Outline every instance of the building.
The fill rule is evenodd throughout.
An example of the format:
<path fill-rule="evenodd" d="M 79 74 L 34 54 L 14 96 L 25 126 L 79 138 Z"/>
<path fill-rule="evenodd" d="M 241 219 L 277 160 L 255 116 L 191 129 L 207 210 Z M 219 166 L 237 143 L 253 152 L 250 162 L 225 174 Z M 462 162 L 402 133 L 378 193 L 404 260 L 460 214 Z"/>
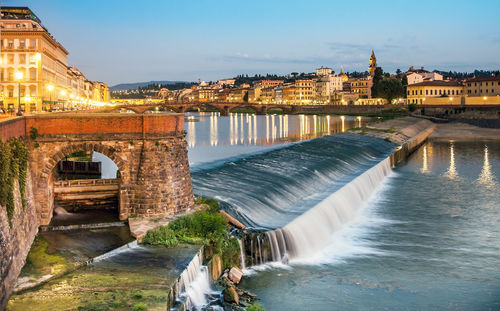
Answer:
<path fill-rule="evenodd" d="M 451 81 L 437 80 L 435 81 L 429 81 L 413 84 L 407 86 L 407 104 L 425 104 L 426 98 L 439 97 L 448 97 L 451 104 L 455 104 L 460 100 L 459 98 L 464 96 L 464 86 L 457 81 Z"/>
<path fill-rule="evenodd" d="M 273 88 L 283 84 L 285 82 L 282 80 L 261 80 L 257 82 L 256 81 L 255 85 L 264 88 L 274 87 Z"/>
<path fill-rule="evenodd" d="M 317 69 L 316 70 L 316 75 L 319 76 L 326 76 L 332 74 L 332 69 L 327 67 L 323 67 L 323 66 Z"/>
<path fill-rule="evenodd" d="M 274 87 L 264 87 L 266 88 L 262 88 L 261 91 L 260 100 L 262 104 L 270 104 L 274 103 Z"/>
<path fill-rule="evenodd" d="M 369 63 L 368 72 L 369 70 L 369 74 L 372 78 L 375 74 L 375 71 L 377 67 L 376 59 L 373 49 L 372 52 Z"/>
<path fill-rule="evenodd" d="M 89 104 L 98 101 L 109 100 L 109 91 L 103 83 L 97 83 L 98 91 L 93 90 L 94 84 L 87 81 L 83 75 L 76 68 L 67 66 L 67 57 L 69 53 L 48 31 L 42 24 L 41 20 L 27 7 L 1 7 L 0 27 L 1 31 L 0 46 L 0 107 L 12 111 L 16 110 L 19 102 L 22 111 L 33 112 L 44 110 L 59 109 L 83 103 Z"/>
<path fill-rule="evenodd" d="M 441 74 L 434 72 L 430 72 L 426 70 L 422 67 L 419 69 L 415 69 L 413 66 L 409 68 L 409 70 L 405 73 L 406 77 L 407 75 L 408 85 L 410 85 L 427 81 L 430 81 L 443 80 L 443 76 Z"/>
<path fill-rule="evenodd" d="M 350 92 L 357 94 L 361 98 L 371 98 L 371 89 L 373 85 L 373 81 L 369 75 L 368 77 L 364 78 L 353 78 L 349 80 L 350 88 Z"/>
<path fill-rule="evenodd" d="M 314 101 L 318 103 L 328 104 L 332 102 L 332 95 L 342 90 L 343 86 L 342 78 L 344 78 L 340 75 L 329 74 L 331 75 L 323 76 L 320 78 L 315 80 L 314 87 Z"/>
<path fill-rule="evenodd" d="M 221 79 L 223 80 L 219 80 L 218 79 L 217 84 L 222 87 L 225 86 L 234 86 L 236 80 L 234 79 Z"/>
<path fill-rule="evenodd" d="M 236 89 L 232 89 L 229 91 L 229 95 L 227 98 L 229 102 L 234 103 L 239 103 L 248 101 L 248 94 L 249 88 L 238 88 Z"/>
<path fill-rule="evenodd" d="M 492 76 L 490 77 L 476 77 L 465 81 L 465 94 L 470 97 L 477 96 L 500 96 L 500 76 Z"/>

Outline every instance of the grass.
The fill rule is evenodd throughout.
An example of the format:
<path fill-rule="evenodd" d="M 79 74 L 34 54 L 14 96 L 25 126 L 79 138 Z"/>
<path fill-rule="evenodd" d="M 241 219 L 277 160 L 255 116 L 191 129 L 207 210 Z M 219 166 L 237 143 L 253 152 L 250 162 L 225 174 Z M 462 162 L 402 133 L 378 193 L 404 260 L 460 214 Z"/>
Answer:
<path fill-rule="evenodd" d="M 58 253 L 50 254 L 46 252 L 50 244 L 46 240 L 39 236 L 37 236 L 34 241 L 28 254 L 26 259 L 26 263 L 21 272 L 21 276 L 39 277 L 50 274 L 57 275 L 64 273 L 73 268 L 73 265 L 65 258 Z"/>
<path fill-rule="evenodd" d="M 25 311 L 34 310 L 38 311 L 61 310 L 77 310 L 81 311 L 100 310 L 163 310 L 167 300 L 169 281 L 145 273 L 141 273 L 117 270 L 107 271 L 94 271 L 95 268 L 86 268 L 68 274 L 60 278 L 53 280 L 35 290 L 12 295 L 9 301 L 7 309 L 11 311 Z M 135 309 L 137 305 L 139 309 Z"/>
<path fill-rule="evenodd" d="M 235 108 L 237 109 L 233 109 L 229 112 L 234 113 L 248 113 L 255 114 L 256 112 L 255 110 L 251 109 L 239 108 Z"/>
<path fill-rule="evenodd" d="M 204 210 L 201 210 L 189 215 L 179 217 L 167 226 L 162 226 L 156 229 L 148 231 L 142 243 L 154 245 L 163 245 L 169 247 L 175 246 L 182 243 L 206 245 L 212 249 L 212 253 L 221 255 L 225 267 L 239 266 L 240 257 L 239 252 L 239 245 L 237 239 L 229 235 L 230 227 L 226 219 L 220 215 L 217 201 L 210 199 L 197 199 L 197 203 L 206 205 Z"/>

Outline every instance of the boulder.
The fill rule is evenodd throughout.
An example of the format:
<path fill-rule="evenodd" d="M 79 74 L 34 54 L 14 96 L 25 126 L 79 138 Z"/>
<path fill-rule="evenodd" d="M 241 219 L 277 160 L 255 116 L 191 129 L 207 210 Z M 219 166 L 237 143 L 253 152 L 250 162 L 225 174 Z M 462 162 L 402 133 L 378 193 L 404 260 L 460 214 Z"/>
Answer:
<path fill-rule="evenodd" d="M 225 289 L 223 293 L 224 295 L 224 300 L 227 302 L 232 303 L 239 304 L 239 297 L 234 287 L 229 287 Z"/>
<path fill-rule="evenodd" d="M 210 264 L 211 270 L 210 268 L 212 279 L 215 280 L 216 280 L 221 276 L 223 267 L 222 266 L 222 260 L 219 254 L 213 256 L 209 264 Z"/>
<path fill-rule="evenodd" d="M 232 267 L 229 272 L 229 278 L 233 283 L 237 284 L 240 282 L 243 275 L 243 273 L 240 269 L 236 267 Z"/>

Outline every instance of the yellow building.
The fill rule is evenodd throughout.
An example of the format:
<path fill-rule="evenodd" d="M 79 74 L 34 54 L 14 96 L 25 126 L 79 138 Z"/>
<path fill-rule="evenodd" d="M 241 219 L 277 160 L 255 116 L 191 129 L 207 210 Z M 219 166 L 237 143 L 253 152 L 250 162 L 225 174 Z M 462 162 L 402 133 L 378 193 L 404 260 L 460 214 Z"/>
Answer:
<path fill-rule="evenodd" d="M 44 110 L 59 109 L 75 105 L 92 104 L 96 102 L 109 101 L 109 88 L 103 83 L 98 83 L 98 89 L 94 91 L 95 84 L 87 80 L 76 68 L 67 66 L 67 57 L 69 53 L 48 31 L 42 24 L 40 19 L 27 7 L 1 7 L 0 27 L 1 31 L 0 46 L 0 107 L 11 111 L 18 110 L 19 100 L 21 111 L 34 112 Z"/>
<path fill-rule="evenodd" d="M 464 97 L 464 86 L 456 81 L 434 80 L 436 81 L 430 81 L 413 84 L 407 86 L 407 97 L 406 104 L 426 104 L 426 99 L 434 97 L 448 97 L 451 104 L 455 104 L 460 101 L 460 97 Z"/>
<path fill-rule="evenodd" d="M 493 76 L 489 77 L 477 77 L 470 79 L 466 80 L 465 85 L 465 94 L 471 97 L 476 96 L 480 96 L 484 97 L 500 95 L 500 76 Z"/>
<path fill-rule="evenodd" d="M 370 76 L 369 78 L 354 78 L 349 81 L 350 85 L 350 91 L 353 93 L 357 94 L 361 98 L 371 98 L 371 89 L 373 85 L 373 81 Z"/>

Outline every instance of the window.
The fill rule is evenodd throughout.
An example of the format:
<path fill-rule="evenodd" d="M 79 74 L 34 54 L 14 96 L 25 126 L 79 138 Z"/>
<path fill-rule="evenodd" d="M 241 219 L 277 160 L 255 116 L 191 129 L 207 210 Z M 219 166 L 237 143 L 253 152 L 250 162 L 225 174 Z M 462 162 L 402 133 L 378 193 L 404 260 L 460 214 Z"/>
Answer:
<path fill-rule="evenodd" d="M 25 47 L 25 42 L 26 41 L 22 40 L 20 42 L 20 49 L 24 49 Z"/>
<path fill-rule="evenodd" d="M 36 91 L 36 86 L 32 85 L 29 87 L 30 91 L 30 95 L 31 97 L 35 97 L 37 96 Z"/>
<path fill-rule="evenodd" d="M 492 89 L 491 92 L 494 93 L 494 89 Z"/>
<path fill-rule="evenodd" d="M 19 63 L 22 64 L 26 64 L 26 55 L 24 54 L 19 54 Z"/>
<path fill-rule="evenodd" d="M 488 93 L 488 89 L 484 90 L 487 92 L 485 93 Z"/>
<path fill-rule="evenodd" d="M 11 40 L 9 41 L 8 42 L 8 48 L 11 49 L 14 47 L 14 44 L 12 40 Z"/>
<path fill-rule="evenodd" d="M 428 95 L 428 90 L 426 90 L 426 95 Z"/>
<path fill-rule="evenodd" d="M 36 40 L 34 39 L 29 39 L 29 43 L 30 49 L 35 49 L 36 47 Z"/>
<path fill-rule="evenodd" d="M 36 81 L 36 69 L 34 68 L 30 68 L 30 80 L 32 81 Z"/>
<path fill-rule="evenodd" d="M 16 24 L 16 28 L 20 29 L 18 28 L 20 28 L 20 24 Z"/>
<path fill-rule="evenodd" d="M 420 89 L 420 95 L 424 94 L 423 93 L 422 89 L 421 91 Z"/>
<path fill-rule="evenodd" d="M 8 54 L 8 64 L 14 64 L 14 54 Z"/>

